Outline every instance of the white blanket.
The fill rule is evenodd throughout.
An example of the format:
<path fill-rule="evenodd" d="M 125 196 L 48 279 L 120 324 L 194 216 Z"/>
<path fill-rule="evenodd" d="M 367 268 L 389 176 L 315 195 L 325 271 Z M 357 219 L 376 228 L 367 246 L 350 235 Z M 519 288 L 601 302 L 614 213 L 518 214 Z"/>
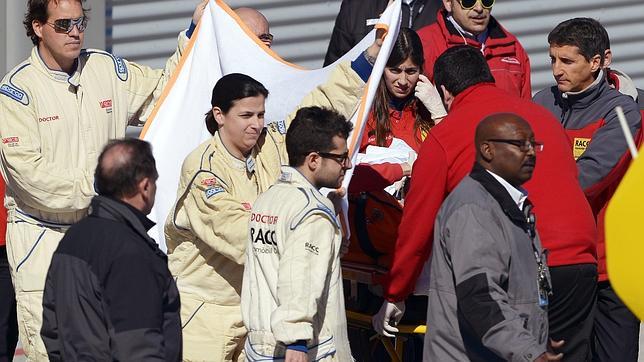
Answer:
<path fill-rule="evenodd" d="M 266 102 L 266 120 L 281 120 L 294 110 L 305 95 L 327 79 L 329 72 L 341 61 L 354 59 L 374 41 L 375 30 L 370 33 L 355 47 L 337 62 L 321 69 L 308 70 L 285 61 L 274 52 L 262 44 L 223 1 L 210 1 L 174 74 L 163 93 L 149 119 L 141 137 L 152 143 L 159 173 L 158 186 L 155 206 L 150 216 L 158 225 L 149 231 L 151 236 L 156 239 L 162 249 L 166 250 L 163 232 L 163 224 L 175 200 L 182 162 L 189 153 L 210 136 L 205 127 L 204 115 L 210 108 L 210 99 L 213 86 L 222 75 L 238 72 L 246 74 L 260 81 L 270 92 Z M 359 109 L 352 118 L 355 128 L 349 139 L 354 162 L 363 127 L 385 65 L 398 32 L 400 21 L 400 0 L 396 0 L 382 15 L 379 24 L 389 30 L 377 59 Z M 347 174 L 344 182 L 347 186 L 351 176 Z"/>

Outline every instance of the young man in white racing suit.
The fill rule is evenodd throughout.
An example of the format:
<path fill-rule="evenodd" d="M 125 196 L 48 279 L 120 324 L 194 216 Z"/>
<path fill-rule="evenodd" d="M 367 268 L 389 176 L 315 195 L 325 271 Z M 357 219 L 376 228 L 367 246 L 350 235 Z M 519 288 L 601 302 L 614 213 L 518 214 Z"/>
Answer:
<path fill-rule="evenodd" d="M 353 126 L 343 116 L 332 110 L 316 107 L 306 107 L 298 111 L 286 137 L 286 144 L 290 167 L 283 166 L 278 182 L 256 200 L 251 213 L 242 292 L 242 311 L 244 322 L 249 331 L 245 346 L 247 361 L 282 359 L 286 361 L 316 361 L 321 360 L 352 361 L 348 339 L 343 294 L 340 260 L 342 245 L 342 231 L 331 201 L 319 192 L 321 187 L 340 188 L 346 170 L 352 168 L 346 140 Z"/>

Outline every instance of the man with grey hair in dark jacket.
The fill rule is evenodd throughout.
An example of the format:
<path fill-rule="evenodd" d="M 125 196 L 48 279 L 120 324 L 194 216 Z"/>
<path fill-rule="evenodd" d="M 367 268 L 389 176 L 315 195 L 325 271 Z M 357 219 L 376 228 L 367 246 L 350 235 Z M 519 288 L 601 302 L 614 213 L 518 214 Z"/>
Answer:
<path fill-rule="evenodd" d="M 111 141 L 102 151 L 95 174 L 95 185 L 99 193 L 91 201 L 89 215 L 67 231 L 54 254 L 46 279 L 43 301 L 43 323 L 41 334 L 50 361 L 181 361 L 182 347 L 179 292 L 167 266 L 167 258 L 147 232 L 155 223 L 146 217 L 154 204 L 158 175 L 150 144 L 137 138 Z"/>
<path fill-rule="evenodd" d="M 548 330 L 547 308 L 551 285 L 545 257 L 536 228 L 527 192 L 520 186 L 531 178 L 536 162 L 536 153 L 544 147 L 536 140 L 530 125 L 516 114 L 500 113 L 488 116 L 477 126 L 475 139 L 476 161 L 473 169 L 450 194 L 441 207 L 435 223 L 434 241 L 430 265 L 429 309 L 427 323 L 430 327 L 425 338 L 424 361 L 545 361 L 560 360 L 563 356 L 547 352 Z"/>

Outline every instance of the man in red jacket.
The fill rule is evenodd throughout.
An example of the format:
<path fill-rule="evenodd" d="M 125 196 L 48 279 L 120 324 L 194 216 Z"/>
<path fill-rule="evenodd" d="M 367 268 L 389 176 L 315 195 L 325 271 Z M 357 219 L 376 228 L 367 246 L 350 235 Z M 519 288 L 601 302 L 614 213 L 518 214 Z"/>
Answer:
<path fill-rule="evenodd" d="M 428 76 L 433 82 L 432 68 L 436 60 L 446 49 L 459 45 L 470 45 L 479 49 L 486 59 L 497 87 L 526 99 L 531 99 L 530 61 L 527 54 L 516 37 L 501 26 L 491 13 L 495 0 L 442 0 L 443 4 L 436 17 L 436 22 L 417 31 L 423 44 L 425 61 L 425 68 Z"/>
<path fill-rule="evenodd" d="M 566 340 L 562 351 L 568 357 L 580 353 L 588 355 L 597 276 L 596 259 L 596 229 L 591 209 L 577 180 L 577 171 L 563 127 L 546 109 L 531 102 L 511 95 L 496 86 L 485 60 L 479 51 L 469 46 L 452 47 L 438 58 L 434 67 L 436 85 L 442 90 L 449 113 L 445 119 L 430 131 L 422 147 L 413 169 L 411 186 L 405 205 L 391 269 L 384 286 L 385 302 L 374 319 L 374 328 L 382 334 L 396 332 L 390 321 L 396 322 L 404 311 L 404 299 L 413 291 L 417 279 L 430 253 L 433 239 L 434 219 L 444 199 L 470 170 L 475 160 L 475 149 L 472 142 L 477 124 L 488 115 L 507 112 L 515 113 L 526 120 L 533 129 L 537 139 L 545 144 L 532 179 L 524 185 L 533 203 L 543 247 L 549 250 L 548 261 L 553 282 L 553 293 L 549 306 L 550 336 L 555 340 Z M 415 290 L 428 288 L 417 285 Z M 566 319 L 560 316 L 566 312 Z"/>

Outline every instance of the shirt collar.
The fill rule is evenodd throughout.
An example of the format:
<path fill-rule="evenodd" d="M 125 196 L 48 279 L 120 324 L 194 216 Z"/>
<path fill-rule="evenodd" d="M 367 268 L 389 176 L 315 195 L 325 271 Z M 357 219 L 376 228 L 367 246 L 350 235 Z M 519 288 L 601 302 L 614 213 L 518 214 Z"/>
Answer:
<path fill-rule="evenodd" d="M 486 171 L 494 177 L 507 191 L 520 210 L 523 210 L 523 206 L 526 199 L 528 195 L 526 190 L 522 188 L 516 188 L 510 184 L 504 179 L 491 171 L 486 169 Z"/>
<path fill-rule="evenodd" d="M 471 39 L 475 40 L 483 45 L 488 35 L 488 27 L 480 34 L 476 35 L 466 30 L 459 24 L 456 21 L 450 13 L 448 13 L 447 20 L 452 24 L 462 37 L 467 37 Z"/>
<path fill-rule="evenodd" d="M 562 93 L 562 97 L 564 98 L 568 98 L 572 96 L 572 97 L 584 94 L 584 93 L 593 88 L 597 86 L 605 77 L 604 71 L 605 70 L 601 69 L 597 77 L 589 86 L 582 90 L 577 92 L 566 92 Z"/>

